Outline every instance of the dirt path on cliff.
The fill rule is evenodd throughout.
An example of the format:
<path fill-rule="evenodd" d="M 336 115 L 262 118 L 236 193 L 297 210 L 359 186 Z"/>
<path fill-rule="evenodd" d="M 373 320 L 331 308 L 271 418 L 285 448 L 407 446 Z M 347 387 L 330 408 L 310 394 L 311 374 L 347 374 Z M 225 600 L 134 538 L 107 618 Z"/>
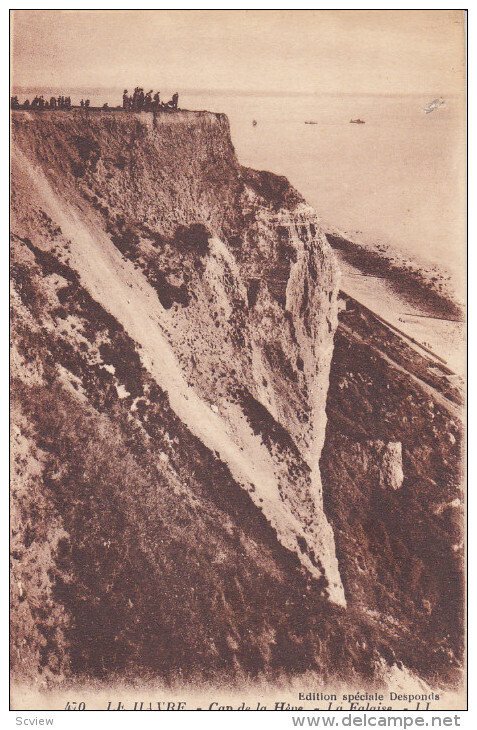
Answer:
<path fill-rule="evenodd" d="M 28 177 L 42 204 L 51 216 L 61 227 L 63 235 L 70 240 L 69 262 L 79 274 L 82 283 L 92 296 L 121 323 L 129 335 L 140 347 L 139 353 L 143 364 L 168 396 L 171 407 L 187 428 L 226 464 L 237 483 L 242 486 L 276 531 L 278 539 L 287 548 L 298 554 L 301 561 L 311 574 L 320 579 L 322 573 L 298 547 L 297 538 L 309 540 L 301 525 L 281 499 L 276 471 L 268 450 L 250 428 L 243 415 L 238 409 L 230 423 L 214 412 L 186 381 L 179 363 L 164 333 L 171 325 L 167 311 L 163 309 L 154 290 L 130 261 L 126 260 L 99 226 L 89 228 L 80 217 L 79 213 L 54 190 L 41 170 L 33 166 L 21 152 L 17 150 L 13 152 L 13 159 Z M 320 559 L 330 586 L 330 599 L 345 605 L 345 600 L 333 543 L 319 552 Z"/>

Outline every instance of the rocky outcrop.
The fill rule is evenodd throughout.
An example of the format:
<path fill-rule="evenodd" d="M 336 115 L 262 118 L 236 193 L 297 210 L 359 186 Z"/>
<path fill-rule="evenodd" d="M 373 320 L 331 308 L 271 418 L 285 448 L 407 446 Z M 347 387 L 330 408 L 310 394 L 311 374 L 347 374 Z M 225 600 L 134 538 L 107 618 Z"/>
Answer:
<path fill-rule="evenodd" d="M 348 456 L 361 471 L 366 478 L 383 489 L 397 490 L 401 488 L 404 478 L 402 458 L 402 446 L 401 442 L 391 441 L 385 444 L 382 440 L 358 442 L 350 446 Z"/>

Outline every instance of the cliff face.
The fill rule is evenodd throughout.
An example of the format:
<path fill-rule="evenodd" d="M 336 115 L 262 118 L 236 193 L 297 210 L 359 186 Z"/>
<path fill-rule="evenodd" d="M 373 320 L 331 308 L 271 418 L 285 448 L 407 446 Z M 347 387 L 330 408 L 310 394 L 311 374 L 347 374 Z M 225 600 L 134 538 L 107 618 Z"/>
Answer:
<path fill-rule="evenodd" d="M 348 611 L 358 611 L 366 616 L 371 634 L 379 626 L 388 636 L 390 656 L 435 683 L 453 679 L 462 661 L 464 634 L 464 500 L 462 461 L 462 396 L 458 380 L 439 360 L 427 358 L 408 340 L 359 303 L 342 294 L 331 372 L 327 406 L 328 420 L 325 444 L 320 461 L 325 494 L 325 511 L 333 527 L 340 571 L 348 601 Z"/>
<path fill-rule="evenodd" d="M 458 633 L 444 639 L 450 621 L 434 612 L 441 578 L 429 579 L 418 598 L 407 601 L 397 628 L 385 618 L 410 590 L 404 580 L 392 589 L 385 579 L 380 600 L 369 597 L 369 586 L 392 574 L 395 547 L 372 559 L 370 572 L 357 564 L 356 539 L 366 566 L 374 529 L 366 507 L 375 494 L 404 510 L 411 483 L 407 466 L 412 435 L 368 414 L 384 412 L 383 390 L 396 375 L 392 366 L 373 387 L 363 346 L 342 322 L 334 356 L 338 284 L 333 258 L 314 213 L 284 178 L 239 167 L 224 115 L 182 112 L 159 116 L 118 113 L 21 113 L 13 114 L 12 215 L 14 469 L 13 474 L 13 663 L 18 677 L 30 675 L 33 667 L 46 678 L 147 672 L 160 676 L 318 670 L 325 679 L 340 668 L 345 676 L 377 676 L 397 660 L 402 639 L 424 620 L 428 640 L 443 636 L 435 672 L 448 676 L 459 663 Z M 416 391 L 420 414 L 423 383 L 442 407 L 442 382 L 429 368 L 427 385 L 419 366 L 419 383 L 405 375 L 398 386 L 403 399 Z M 448 558 L 456 537 L 443 525 L 437 550 L 459 592 L 458 557 Z M 443 407 L 450 446 L 448 473 L 457 473 L 459 427 Z M 421 565 L 414 583 L 434 569 L 421 541 L 405 549 Z M 441 477 L 433 500 L 455 500 L 459 485 L 441 487 Z M 441 448 L 441 431 L 420 453 L 431 461 Z M 428 677 L 424 655 L 414 662 L 410 651 L 405 663 Z M 357 352 L 366 376 L 345 375 Z M 397 354 L 366 353 L 374 365 Z M 374 322 L 364 338 L 384 338 Z M 391 519 L 382 518 L 383 535 L 396 529 Z M 401 345 L 399 371 L 410 369 Z M 359 439 L 348 424 L 359 421 Z M 354 387 L 344 393 L 343 378 Z M 326 411 L 332 357 L 331 390 Z"/>

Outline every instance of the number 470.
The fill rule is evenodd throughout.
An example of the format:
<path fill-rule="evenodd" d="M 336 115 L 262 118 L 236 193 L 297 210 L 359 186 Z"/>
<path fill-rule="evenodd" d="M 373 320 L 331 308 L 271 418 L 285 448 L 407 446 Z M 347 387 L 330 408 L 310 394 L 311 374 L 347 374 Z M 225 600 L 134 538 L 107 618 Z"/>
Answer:
<path fill-rule="evenodd" d="M 65 710 L 85 710 L 85 702 L 80 702 L 78 703 L 74 701 L 72 702 L 68 701 L 65 706 Z"/>

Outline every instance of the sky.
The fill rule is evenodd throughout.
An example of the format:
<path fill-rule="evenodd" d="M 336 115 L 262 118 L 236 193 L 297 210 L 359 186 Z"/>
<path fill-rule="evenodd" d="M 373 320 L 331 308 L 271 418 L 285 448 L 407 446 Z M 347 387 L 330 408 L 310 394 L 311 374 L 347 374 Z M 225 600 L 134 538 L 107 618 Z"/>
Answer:
<path fill-rule="evenodd" d="M 14 10 L 12 14 L 12 79 L 15 87 L 131 87 L 137 85 L 158 88 L 232 90 L 245 92 L 356 93 L 400 94 L 404 93 L 445 94 L 463 90 L 464 68 L 464 12 L 457 10 L 374 11 L 334 10 L 311 11 L 247 10 L 232 11 L 84 10 Z"/>

